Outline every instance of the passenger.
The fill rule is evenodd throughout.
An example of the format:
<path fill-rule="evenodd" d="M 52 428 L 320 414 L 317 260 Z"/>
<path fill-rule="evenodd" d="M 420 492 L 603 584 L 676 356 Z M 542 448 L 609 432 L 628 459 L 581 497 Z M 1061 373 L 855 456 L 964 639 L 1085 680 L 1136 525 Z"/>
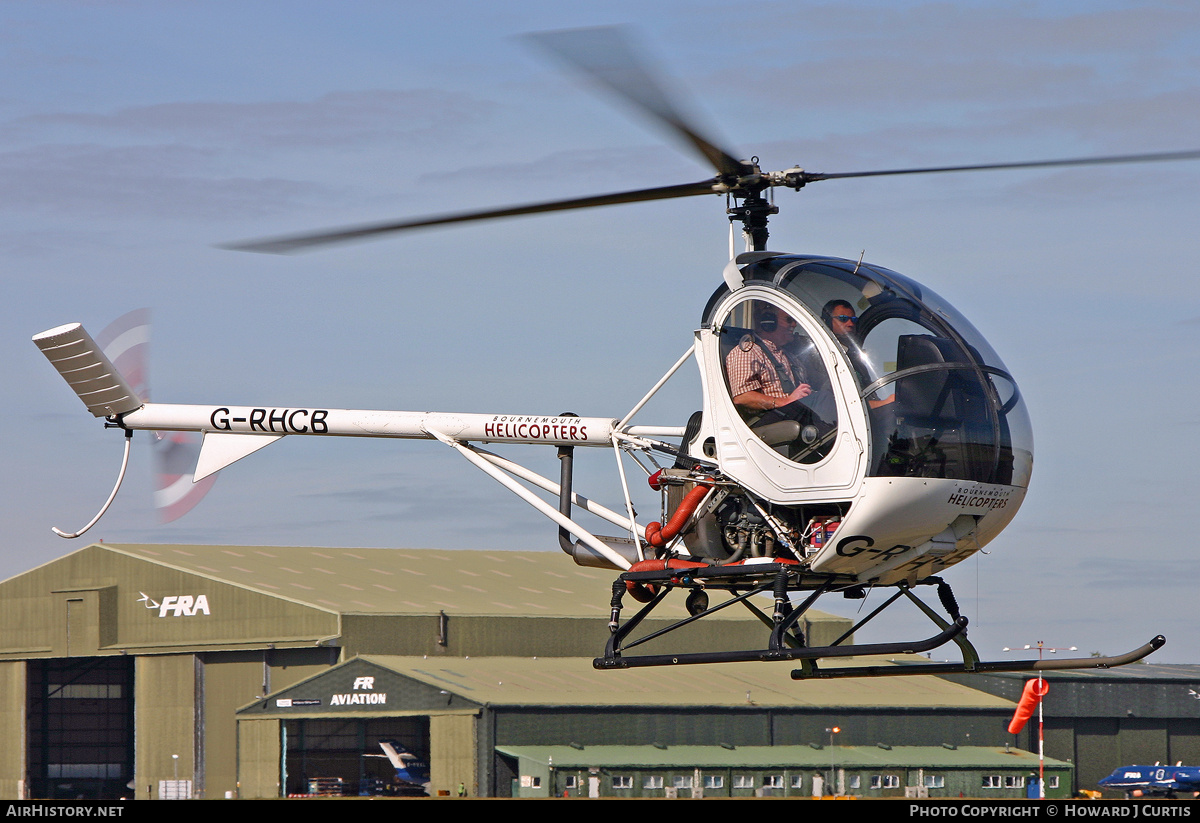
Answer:
<path fill-rule="evenodd" d="M 866 359 L 860 347 L 856 331 L 857 317 L 851 304 L 844 300 L 834 299 L 826 303 L 822 309 L 822 318 L 833 333 L 849 358 L 863 385 L 869 384 L 873 380 L 870 369 L 866 365 Z M 866 400 L 870 409 L 878 409 L 894 402 L 896 396 L 892 394 L 885 398 L 875 398 Z"/>

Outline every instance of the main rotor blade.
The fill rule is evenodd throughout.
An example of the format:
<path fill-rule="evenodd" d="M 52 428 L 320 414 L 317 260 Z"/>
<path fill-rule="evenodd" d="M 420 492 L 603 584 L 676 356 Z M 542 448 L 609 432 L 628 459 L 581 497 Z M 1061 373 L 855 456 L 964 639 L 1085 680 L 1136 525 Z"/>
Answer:
<path fill-rule="evenodd" d="M 698 195 L 723 193 L 725 189 L 718 178 L 699 182 L 533 204 L 497 209 L 452 213 L 402 221 L 377 223 L 221 245 L 225 249 L 265 253 L 284 254 L 303 251 L 320 246 L 370 238 L 390 233 L 425 227 L 523 215 L 683 197 Z"/>
<path fill-rule="evenodd" d="M 805 183 L 821 180 L 949 172 L 1034 168 L 1121 164 L 1149 162 L 1190 160 L 1200 159 L 1200 150 L 1103 156 L 1035 161 L 956 166 L 931 167 L 839 173 L 814 173 L 804 172 L 800 175 Z"/>
<path fill-rule="evenodd" d="M 625 28 L 599 27 L 530 34 L 527 38 L 587 78 L 607 88 L 680 136 L 710 162 L 720 175 L 741 175 L 750 173 L 754 170 L 702 135 L 690 118 L 684 116 L 673 101 L 679 99 L 679 94 L 668 94 L 658 73 L 651 70 L 639 56 Z"/>

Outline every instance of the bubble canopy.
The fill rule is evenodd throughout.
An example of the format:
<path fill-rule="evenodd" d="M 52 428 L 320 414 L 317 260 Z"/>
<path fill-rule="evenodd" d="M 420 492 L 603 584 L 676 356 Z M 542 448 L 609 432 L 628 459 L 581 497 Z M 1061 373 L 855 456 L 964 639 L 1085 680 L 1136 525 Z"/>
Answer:
<path fill-rule="evenodd" d="M 869 426 L 871 445 L 867 476 L 942 478 L 1027 488 L 1032 466 L 1032 429 L 1015 380 L 993 349 L 971 323 L 940 296 L 909 278 L 881 267 L 848 260 L 758 252 L 738 257 L 742 284 L 778 290 L 800 304 L 811 316 L 810 328 L 825 336 L 854 378 Z M 741 334 L 741 345 L 775 349 L 743 328 L 748 312 L 727 311 L 730 288 L 723 285 L 709 300 L 703 320 L 705 327 Z M 798 461 L 807 463 L 822 459 L 820 450 L 807 449 Z M 756 418 L 739 407 L 745 422 L 754 430 Z"/>

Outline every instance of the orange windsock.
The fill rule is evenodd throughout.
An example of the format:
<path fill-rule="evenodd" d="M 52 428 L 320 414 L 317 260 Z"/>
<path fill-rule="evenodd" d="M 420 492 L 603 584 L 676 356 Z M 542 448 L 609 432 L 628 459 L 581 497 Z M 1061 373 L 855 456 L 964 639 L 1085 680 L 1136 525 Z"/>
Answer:
<path fill-rule="evenodd" d="M 1040 678 L 1033 680 L 1029 680 L 1025 685 L 1023 692 L 1008 728 L 1009 733 L 1017 735 L 1024 727 L 1043 697 L 1048 693 L 1048 682 Z"/>

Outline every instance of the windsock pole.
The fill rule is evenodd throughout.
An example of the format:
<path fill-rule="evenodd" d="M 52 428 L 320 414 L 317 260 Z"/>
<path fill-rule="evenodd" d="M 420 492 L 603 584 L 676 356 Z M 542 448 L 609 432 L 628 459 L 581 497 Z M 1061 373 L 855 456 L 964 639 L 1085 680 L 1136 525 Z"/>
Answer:
<path fill-rule="evenodd" d="M 1039 799 L 1045 799 L 1044 752 L 1044 719 L 1041 699 L 1048 693 L 1048 685 L 1040 673 L 1038 679 L 1027 681 L 1008 729 L 1011 734 L 1018 734 L 1025 726 L 1032 714 L 1035 706 L 1038 712 L 1038 763 Z M 1060 650 L 1075 651 L 1077 647 L 1062 649 L 1045 646 L 1043 641 L 1038 641 L 1036 647 L 1039 653 L 1039 662 L 1043 659 L 1045 651 L 1056 652 Z M 1016 651 L 1016 649 L 1005 647 L 1003 651 Z M 1025 645 L 1025 651 L 1035 647 L 1031 645 Z"/>

